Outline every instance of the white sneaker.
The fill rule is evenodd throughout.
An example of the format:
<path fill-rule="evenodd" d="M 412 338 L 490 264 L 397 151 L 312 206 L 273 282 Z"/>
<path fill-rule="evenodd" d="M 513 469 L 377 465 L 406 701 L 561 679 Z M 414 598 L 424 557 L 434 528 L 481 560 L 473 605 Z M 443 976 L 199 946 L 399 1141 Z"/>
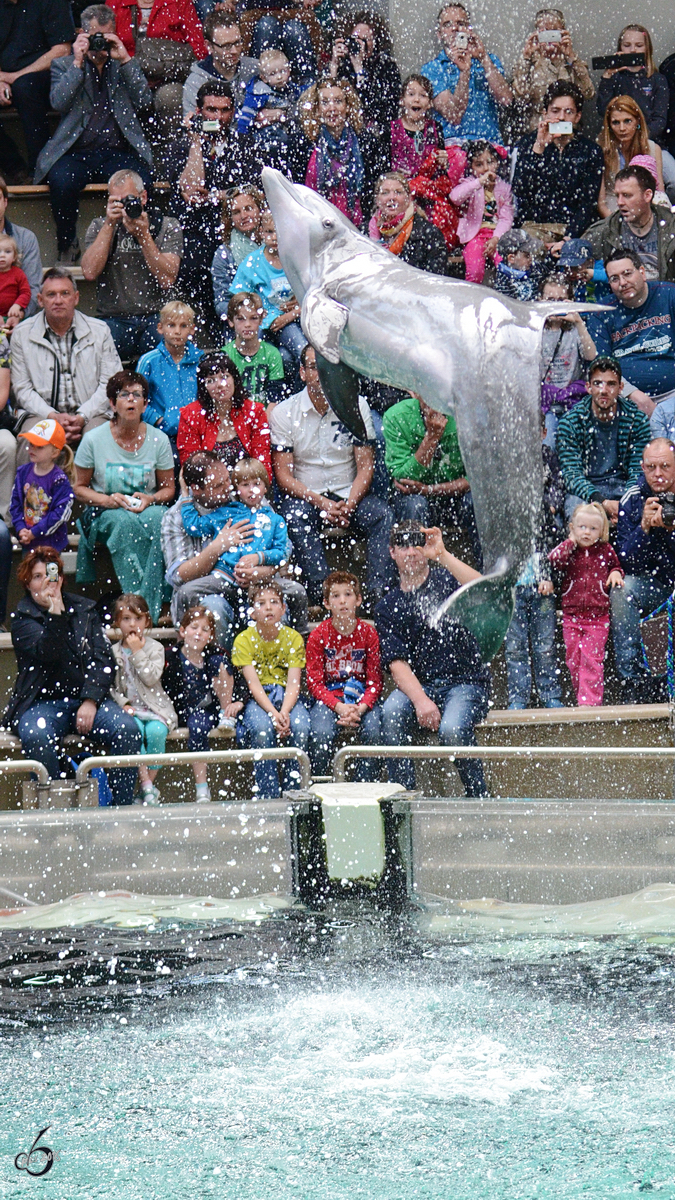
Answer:
<path fill-rule="evenodd" d="M 157 806 L 161 805 L 161 796 L 158 788 L 154 784 L 150 788 L 143 790 L 141 803 L 145 806 Z"/>
<path fill-rule="evenodd" d="M 208 789 L 203 792 L 198 792 L 196 796 L 196 803 L 206 803 L 211 802 L 211 795 Z"/>

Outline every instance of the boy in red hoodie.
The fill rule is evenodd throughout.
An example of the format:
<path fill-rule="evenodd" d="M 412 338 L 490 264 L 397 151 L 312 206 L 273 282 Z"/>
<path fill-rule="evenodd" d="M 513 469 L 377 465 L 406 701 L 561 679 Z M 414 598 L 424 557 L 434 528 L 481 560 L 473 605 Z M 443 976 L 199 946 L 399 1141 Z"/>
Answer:
<path fill-rule="evenodd" d="M 315 702 L 310 714 L 311 728 L 309 751 L 314 775 L 329 775 L 337 729 L 353 731 L 358 742 L 373 745 L 380 743 L 380 708 L 377 702 L 382 690 L 379 638 L 374 626 L 357 618 L 356 611 L 362 600 L 360 583 L 356 575 L 343 571 L 333 571 L 323 582 L 323 598 L 330 615 L 311 632 L 306 645 L 306 673 L 308 689 Z M 358 762 L 356 777 L 360 782 L 377 780 L 380 765 L 376 759 L 365 759 Z"/>
<path fill-rule="evenodd" d="M 564 636 L 567 663 L 580 707 L 602 705 L 604 689 L 604 655 L 610 621 L 609 587 L 623 587 L 624 574 L 615 551 L 609 543 L 609 523 L 604 507 L 596 502 L 576 506 L 570 524 L 570 537 L 549 553 L 549 560 L 563 575 L 562 603 Z"/>

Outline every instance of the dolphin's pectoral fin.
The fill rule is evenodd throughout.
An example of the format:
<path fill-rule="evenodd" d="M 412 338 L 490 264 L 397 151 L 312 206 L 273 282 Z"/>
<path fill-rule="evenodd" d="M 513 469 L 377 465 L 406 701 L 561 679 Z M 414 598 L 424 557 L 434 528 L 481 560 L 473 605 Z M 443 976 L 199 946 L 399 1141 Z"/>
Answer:
<path fill-rule="evenodd" d="M 317 352 L 330 362 L 336 364 L 340 362 L 340 351 L 339 346 L 340 336 L 347 323 L 349 312 L 347 308 L 318 289 L 309 289 L 302 302 L 301 325 L 306 336 Z"/>
<path fill-rule="evenodd" d="M 493 659 L 503 642 L 512 617 L 514 606 L 514 588 L 515 580 L 512 573 L 507 572 L 506 560 L 502 559 L 497 563 L 493 573 L 483 576 L 463 586 L 448 599 L 434 617 L 435 625 L 446 616 L 458 621 L 472 633 L 478 642 L 483 660 L 487 663 Z"/>
<path fill-rule="evenodd" d="M 329 404 L 340 420 L 357 439 L 364 442 L 369 440 L 359 406 L 359 375 L 342 362 L 335 363 L 327 361 L 321 353 L 316 352 L 316 362 L 321 385 Z"/>

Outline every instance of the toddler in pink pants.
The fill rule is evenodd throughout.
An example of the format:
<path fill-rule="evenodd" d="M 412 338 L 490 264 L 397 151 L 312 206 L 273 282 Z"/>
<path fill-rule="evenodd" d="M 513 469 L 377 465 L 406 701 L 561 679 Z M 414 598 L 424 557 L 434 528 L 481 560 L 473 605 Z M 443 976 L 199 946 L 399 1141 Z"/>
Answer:
<path fill-rule="evenodd" d="M 604 690 L 604 653 L 609 630 L 610 587 L 623 587 L 624 574 L 615 551 L 609 543 L 609 523 L 604 507 L 597 502 L 576 506 L 570 524 L 570 537 L 549 553 L 549 560 L 563 575 L 562 599 L 563 629 L 567 662 L 579 705 L 602 705 Z"/>
<path fill-rule="evenodd" d="M 451 191 L 450 200 L 461 212 L 457 233 L 463 248 L 466 281 L 482 283 L 485 271 L 486 257 L 494 258 L 499 238 L 513 226 L 514 208 L 510 185 L 496 174 L 502 157 L 498 150 L 485 140 L 468 143 L 465 176 Z"/>

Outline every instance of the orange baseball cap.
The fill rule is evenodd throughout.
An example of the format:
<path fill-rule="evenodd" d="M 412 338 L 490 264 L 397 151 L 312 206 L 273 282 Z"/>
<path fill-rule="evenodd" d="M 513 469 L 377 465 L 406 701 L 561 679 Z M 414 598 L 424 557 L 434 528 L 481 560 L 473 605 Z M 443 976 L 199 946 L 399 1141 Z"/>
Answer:
<path fill-rule="evenodd" d="M 24 438 L 34 445 L 43 446 L 50 444 L 60 450 L 66 446 L 66 435 L 63 426 L 53 419 L 41 419 L 25 433 L 19 433 L 19 437 Z"/>

